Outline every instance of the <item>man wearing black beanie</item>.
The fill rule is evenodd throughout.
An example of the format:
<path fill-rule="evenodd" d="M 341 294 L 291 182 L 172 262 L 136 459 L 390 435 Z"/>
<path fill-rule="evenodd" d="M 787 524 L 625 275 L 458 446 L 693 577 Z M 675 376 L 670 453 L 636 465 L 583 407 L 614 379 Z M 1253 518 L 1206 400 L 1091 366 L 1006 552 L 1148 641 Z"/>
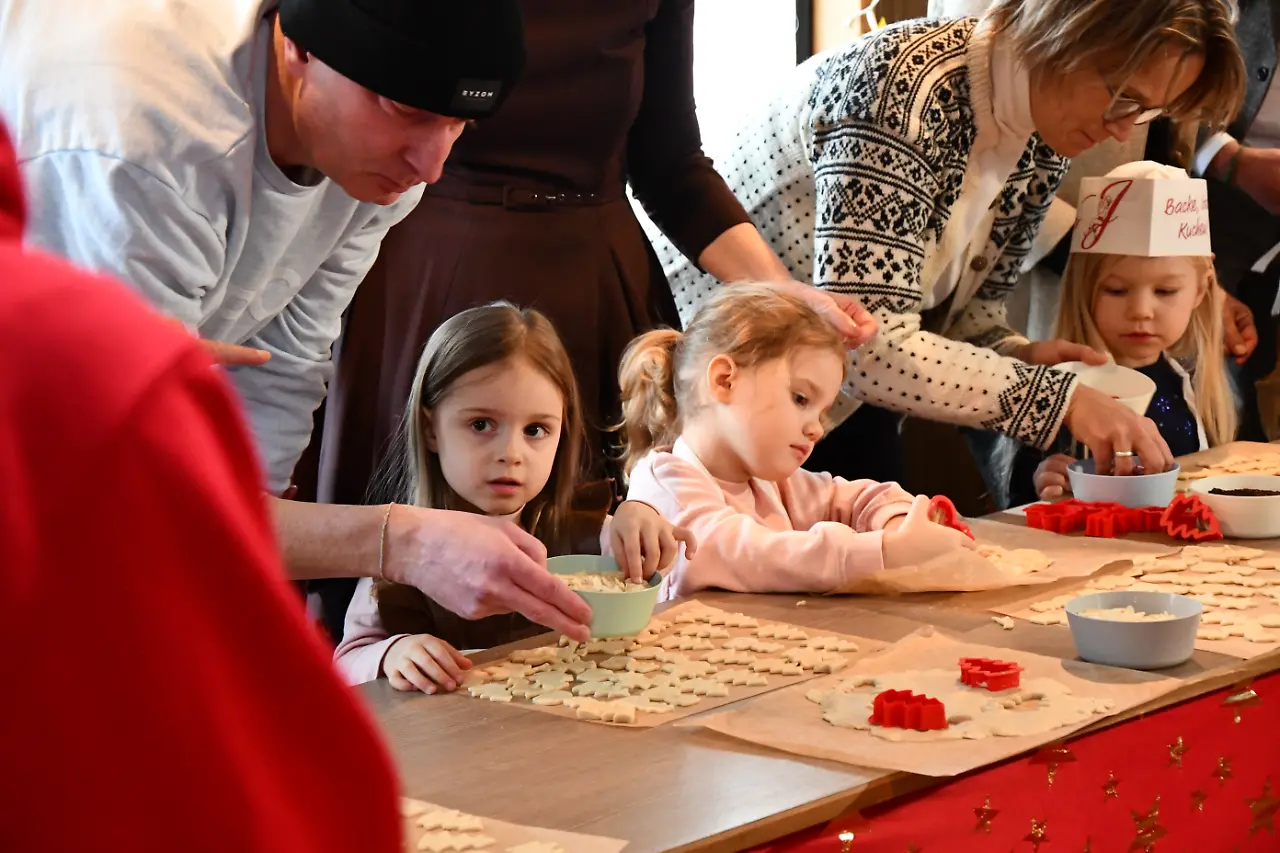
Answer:
<path fill-rule="evenodd" d="M 12 131 L 31 201 L 30 242 L 126 282 L 202 338 L 232 369 L 268 473 L 267 491 L 280 494 L 310 436 L 313 413 L 324 397 L 342 314 L 390 228 L 413 208 L 469 120 L 481 120 L 500 107 L 524 64 L 523 28 L 516 0 L 27 0 L 0 0 L 0 116 Z M 319 506 L 273 501 L 286 560 L 294 577 L 378 575 L 417 586 L 439 603 L 469 618 L 514 609 L 557 630 L 584 637 L 590 612 L 541 566 L 542 546 L 513 525 L 467 515 L 413 508 Z"/>

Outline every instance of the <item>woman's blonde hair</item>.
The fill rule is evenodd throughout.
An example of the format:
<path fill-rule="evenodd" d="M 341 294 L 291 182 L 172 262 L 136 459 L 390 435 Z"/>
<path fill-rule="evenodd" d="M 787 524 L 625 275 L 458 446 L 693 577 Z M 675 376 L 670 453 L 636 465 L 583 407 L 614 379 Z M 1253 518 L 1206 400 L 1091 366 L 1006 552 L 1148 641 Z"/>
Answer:
<path fill-rule="evenodd" d="M 985 15 L 998 32 L 1005 33 L 1030 72 L 1060 75 L 1094 67 L 1112 85 L 1122 85 L 1166 45 L 1204 58 L 1204 69 L 1187 90 L 1166 107 L 1166 113 L 1176 121 L 1204 122 L 1215 128 L 1225 126 L 1236 114 L 1243 100 L 1247 73 L 1232 29 L 1237 16 L 1235 0 L 1022 0 L 996 0 Z"/>
<path fill-rule="evenodd" d="M 546 543 L 559 541 L 580 476 L 585 436 L 579 391 L 568 354 L 549 319 L 535 310 L 519 308 L 507 302 L 495 302 L 459 313 L 442 323 L 429 338 L 420 358 L 394 450 L 388 460 L 379 497 L 428 508 L 459 510 L 467 505 L 445 479 L 438 454 L 429 449 L 426 438 L 432 413 L 446 398 L 457 381 L 474 370 L 522 358 L 549 379 L 560 391 L 564 404 L 561 434 L 550 476 L 543 490 L 523 508 L 520 525 Z"/>
<path fill-rule="evenodd" d="M 1234 440 L 1237 426 L 1237 415 L 1234 396 L 1224 363 L 1223 348 L 1223 323 L 1220 296 L 1211 257 L 1188 257 L 1203 283 L 1202 298 L 1192 313 L 1187 329 L 1168 353 L 1181 361 L 1194 361 L 1193 386 L 1198 410 L 1209 443 L 1216 446 Z M 1103 353 L 1109 352 L 1093 318 L 1093 305 L 1107 268 L 1122 256 L 1093 253 L 1072 254 L 1064 271 L 1060 307 L 1055 337 L 1092 347 Z"/>
<path fill-rule="evenodd" d="M 698 383 L 710 361 L 720 354 L 730 357 L 737 366 L 748 369 L 803 347 L 829 348 L 844 356 L 844 343 L 838 332 L 801 297 L 767 284 L 744 283 L 721 287 L 703 304 L 683 333 L 672 329 L 657 329 L 635 338 L 624 353 L 619 370 L 623 416 L 620 428 L 623 434 L 625 471 L 629 473 L 637 461 L 650 449 L 671 447 L 682 430 L 682 419 L 697 403 Z"/>

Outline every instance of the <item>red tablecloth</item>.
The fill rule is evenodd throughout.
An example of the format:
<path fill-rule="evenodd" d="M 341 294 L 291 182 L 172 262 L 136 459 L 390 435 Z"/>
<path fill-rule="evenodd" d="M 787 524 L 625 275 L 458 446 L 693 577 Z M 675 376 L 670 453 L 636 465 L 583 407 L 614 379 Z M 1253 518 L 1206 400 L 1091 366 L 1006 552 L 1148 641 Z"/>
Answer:
<path fill-rule="evenodd" d="M 978 853 L 1134 853 L 1280 853 L 1280 678 L 1273 673 L 1252 683 L 1221 691 L 954 780 L 941 787 L 815 827 L 756 849 L 761 853 Z"/>

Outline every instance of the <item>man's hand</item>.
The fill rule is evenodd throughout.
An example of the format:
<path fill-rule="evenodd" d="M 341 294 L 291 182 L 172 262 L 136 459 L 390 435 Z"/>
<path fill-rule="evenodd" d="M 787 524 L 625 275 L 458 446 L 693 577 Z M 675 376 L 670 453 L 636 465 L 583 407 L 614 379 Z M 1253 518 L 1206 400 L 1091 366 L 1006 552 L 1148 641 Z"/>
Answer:
<path fill-rule="evenodd" d="M 1258 335 L 1253 315 L 1249 308 L 1224 290 L 1218 289 L 1221 294 L 1224 331 L 1224 349 L 1239 364 L 1243 364 L 1251 355 L 1258 343 Z"/>
<path fill-rule="evenodd" d="M 1013 354 L 1015 358 L 1029 364 L 1051 366 L 1068 362 L 1079 361 L 1089 365 L 1102 365 L 1107 363 L 1107 358 L 1096 350 L 1085 345 L 1073 343 L 1059 339 L 1033 342 L 1016 349 Z"/>
<path fill-rule="evenodd" d="M 849 349 L 856 349 L 871 340 L 878 332 L 878 323 L 874 317 L 859 301 L 848 295 L 822 290 L 812 285 L 796 281 L 774 283 L 776 287 L 788 290 L 801 297 L 834 326 L 844 339 Z"/>
<path fill-rule="evenodd" d="M 201 343 L 215 363 L 221 366 L 258 366 L 267 362 L 272 357 L 267 351 L 221 342 L 201 339 Z"/>
<path fill-rule="evenodd" d="M 580 641 L 588 640 L 592 609 L 546 569 L 546 551 L 542 543 L 510 522 L 470 513 L 426 509 L 398 504 L 392 507 L 388 520 L 381 573 L 390 581 L 414 586 L 441 605 L 466 619 L 477 619 L 499 613 L 518 612 L 532 621 Z"/>

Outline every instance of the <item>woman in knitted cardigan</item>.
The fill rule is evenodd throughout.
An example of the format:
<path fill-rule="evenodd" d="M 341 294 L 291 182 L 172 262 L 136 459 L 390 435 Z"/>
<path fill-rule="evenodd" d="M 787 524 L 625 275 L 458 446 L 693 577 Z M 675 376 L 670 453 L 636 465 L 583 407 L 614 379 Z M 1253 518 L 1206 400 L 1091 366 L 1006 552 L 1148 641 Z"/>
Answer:
<path fill-rule="evenodd" d="M 1100 355 L 1062 341 L 1031 342 L 1008 327 L 1004 307 L 1069 163 L 1069 159 L 1108 137 L 1124 140 L 1135 126 L 1162 114 L 1223 124 L 1234 113 L 1243 89 L 1243 68 L 1225 0 L 997 0 L 981 19 L 915 20 L 888 27 L 804 62 L 719 159 L 723 176 L 796 279 L 859 298 L 881 323 L 878 337 L 852 356 L 845 398 L 832 414 L 838 422 L 863 404 L 923 418 L 995 430 L 1032 445 L 1046 447 L 1065 423 L 1105 467 L 1119 453 L 1122 471 L 1136 452 L 1148 470 L 1167 469 L 1172 459 L 1154 424 L 1049 365 Z M 683 319 L 690 316 L 714 283 L 652 233 Z M 875 447 L 853 446 L 836 431 L 827 441 L 843 451 L 838 465 L 825 453 L 822 463 L 844 476 L 861 476 L 870 457 L 892 455 L 893 431 Z"/>

